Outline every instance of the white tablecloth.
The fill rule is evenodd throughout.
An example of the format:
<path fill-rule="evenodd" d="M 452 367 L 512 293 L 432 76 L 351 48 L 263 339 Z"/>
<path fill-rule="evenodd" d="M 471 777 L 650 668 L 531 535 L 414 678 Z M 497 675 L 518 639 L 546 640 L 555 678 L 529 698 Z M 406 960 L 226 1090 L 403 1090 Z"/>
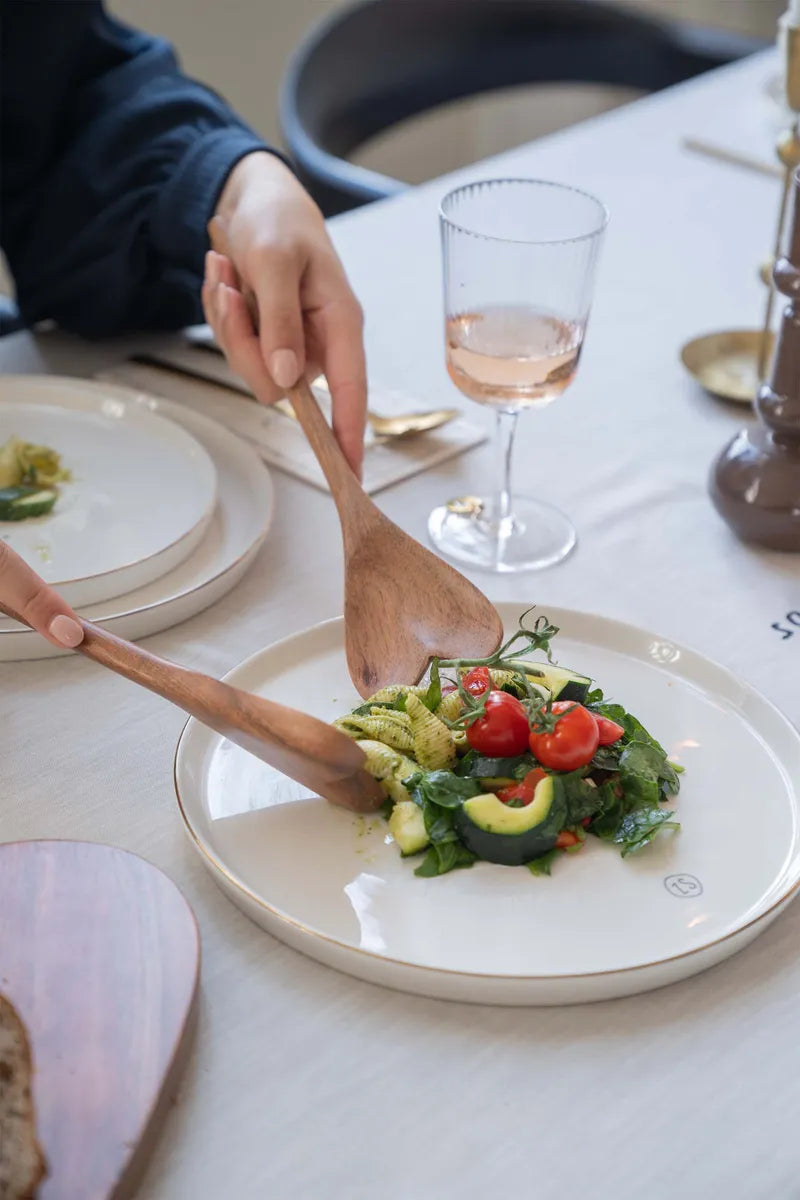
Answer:
<path fill-rule="evenodd" d="M 163 702 L 80 659 L 0 666 L 0 837 L 65 837 L 107 841 L 141 853 L 175 878 L 196 910 L 204 945 L 200 1034 L 178 1102 L 167 1121 L 140 1195 L 148 1200 L 367 1200 L 469 1200 L 508 1193 L 545 1200 L 709 1200 L 779 1200 L 800 1195 L 800 1146 L 796 1134 L 800 905 L 792 907 L 750 949 L 712 972 L 661 992 L 592 1007 L 531 1011 L 471 1008 L 393 994 L 337 974 L 274 942 L 222 897 L 185 841 L 172 792 L 170 765 L 183 717 Z M 521 421 L 519 483 L 553 499 L 573 515 L 581 535 L 578 551 L 560 567 L 514 581 L 475 577 L 492 596 L 587 609 L 642 624 L 709 654 L 749 678 L 800 723 L 800 629 L 784 638 L 785 614 L 800 609 L 800 559 L 740 546 L 716 515 L 705 491 L 709 463 L 747 415 L 706 398 L 683 373 L 677 354 L 683 339 L 706 330 L 759 323 L 763 293 L 756 270 L 772 243 L 778 183 L 689 154 L 679 144 L 685 134 L 737 143 L 769 155 L 776 117 L 762 89 L 774 66 L 761 58 L 608 115 L 465 172 L 465 177 L 520 173 L 572 181 L 602 196 L 612 213 L 586 349 L 576 383 L 557 405 Z M 442 182 L 335 221 L 334 235 L 365 308 L 370 364 L 379 377 L 435 404 L 459 402 L 444 373 L 436 205 Z M 263 645 L 340 610 L 341 566 L 336 516 L 330 498 L 276 473 L 278 513 L 273 532 L 250 575 L 214 609 L 148 642 L 155 651 L 219 674 Z M 384 510 L 421 539 L 433 503 L 484 484 L 490 459 L 483 448 L 381 495 Z M 119 359 L 122 348 L 19 335 L 0 342 L 0 370 L 91 373 Z"/>

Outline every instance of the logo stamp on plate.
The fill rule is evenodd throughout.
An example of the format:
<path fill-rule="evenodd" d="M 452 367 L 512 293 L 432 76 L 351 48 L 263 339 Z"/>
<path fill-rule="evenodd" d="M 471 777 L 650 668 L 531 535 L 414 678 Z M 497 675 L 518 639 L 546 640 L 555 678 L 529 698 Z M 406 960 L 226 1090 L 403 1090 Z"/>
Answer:
<path fill-rule="evenodd" d="M 670 875 L 664 878 L 664 886 L 671 895 L 681 898 L 692 898 L 700 896 L 703 892 L 703 885 L 697 877 L 690 874 L 682 873 Z"/>

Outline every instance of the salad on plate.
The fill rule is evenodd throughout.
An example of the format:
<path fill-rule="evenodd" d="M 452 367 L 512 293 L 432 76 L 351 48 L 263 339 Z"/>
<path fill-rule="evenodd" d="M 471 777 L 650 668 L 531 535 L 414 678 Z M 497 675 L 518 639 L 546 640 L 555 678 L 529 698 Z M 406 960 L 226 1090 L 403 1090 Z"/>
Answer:
<path fill-rule="evenodd" d="M 425 877 L 437 876 L 482 860 L 507 866 L 525 866 L 535 875 L 549 875 L 557 858 L 580 851 L 589 835 L 617 845 L 624 857 L 643 848 L 662 832 L 680 828 L 668 803 L 679 793 L 681 768 L 670 760 L 661 745 L 622 704 L 607 699 L 589 676 L 553 663 L 551 641 L 559 631 L 542 615 L 529 624 L 531 609 L 520 619 L 520 628 L 487 659 L 433 660 L 428 683 L 419 686 L 389 685 L 333 724 L 359 742 L 366 755 L 366 769 L 379 781 L 387 798 L 385 810 L 391 834 L 403 857 L 421 856 L 415 874 Z"/>
<path fill-rule="evenodd" d="M 20 521 L 49 514 L 55 506 L 59 493 L 57 485 L 70 479 L 72 474 L 62 466 L 60 455 L 50 447 L 37 445 L 12 437 L 0 446 L 0 521 Z"/>

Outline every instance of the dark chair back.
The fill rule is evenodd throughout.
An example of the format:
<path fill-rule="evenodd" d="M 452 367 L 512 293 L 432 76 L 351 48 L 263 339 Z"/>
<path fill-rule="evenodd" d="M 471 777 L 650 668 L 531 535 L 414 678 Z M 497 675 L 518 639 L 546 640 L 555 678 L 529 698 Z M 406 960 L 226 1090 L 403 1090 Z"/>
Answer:
<path fill-rule="evenodd" d="M 327 18 L 310 32 L 291 60 L 281 91 L 281 121 L 287 145 L 301 176 L 328 215 L 397 193 L 405 186 L 398 181 L 348 162 L 346 157 L 369 138 L 399 122 L 448 101 L 512 85 L 552 82 L 578 82 L 627 86 L 651 92 L 670 86 L 763 47 L 763 42 L 679 23 L 658 20 L 596 0 L 364 0 Z"/>

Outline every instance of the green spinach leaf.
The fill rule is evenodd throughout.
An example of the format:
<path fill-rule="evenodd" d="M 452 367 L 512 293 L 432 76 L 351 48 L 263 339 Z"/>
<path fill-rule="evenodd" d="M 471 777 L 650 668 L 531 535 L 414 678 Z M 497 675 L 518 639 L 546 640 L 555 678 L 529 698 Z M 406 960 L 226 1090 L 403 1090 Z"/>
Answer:
<path fill-rule="evenodd" d="M 412 793 L 413 798 L 420 804 L 427 801 L 443 808 L 456 808 L 465 800 L 480 794 L 481 788 L 477 780 L 472 778 L 462 778 L 447 770 L 440 770 L 424 774 L 420 773 L 411 777 L 405 785 Z"/>
<path fill-rule="evenodd" d="M 579 825 L 586 817 L 593 817 L 602 810 L 603 804 L 601 790 L 585 778 L 587 771 L 585 767 L 569 773 L 559 775 L 558 778 L 562 786 L 566 803 L 566 822 L 568 826 Z"/>
<path fill-rule="evenodd" d="M 618 770 L 620 756 L 622 751 L 622 746 L 619 743 L 607 746 L 599 746 L 590 764 L 590 770 L 599 770 L 613 772 Z"/>
<path fill-rule="evenodd" d="M 424 705 L 432 712 L 438 707 L 442 699 L 442 692 L 438 659 L 434 658 L 431 665 L 430 672 L 430 682 L 428 688 L 424 694 L 420 697 Z"/>
<path fill-rule="evenodd" d="M 604 840 L 613 841 L 617 830 L 625 813 L 625 797 L 621 787 L 611 781 L 607 781 L 597 788 L 598 796 L 598 813 L 593 819 L 589 827 L 590 832 Z"/>
<path fill-rule="evenodd" d="M 406 693 L 400 693 L 394 700 L 374 703 L 365 703 L 352 710 L 352 715 L 365 716 L 372 715 L 372 709 L 379 708 L 402 712 L 406 712 Z"/>
<path fill-rule="evenodd" d="M 422 877 L 433 877 L 441 875 L 455 869 L 471 867 L 476 860 L 476 856 L 457 841 L 450 841 L 442 843 L 434 843 L 428 850 L 422 862 L 415 870 L 415 875 Z"/>
<path fill-rule="evenodd" d="M 663 752 L 653 744 L 640 741 L 632 741 L 624 748 L 620 757 L 619 767 L 622 780 L 626 790 L 633 788 L 644 802 L 645 795 L 650 798 L 649 802 L 656 803 L 661 799 L 676 795 L 680 789 L 680 782 L 678 774 Z M 644 788 L 641 782 L 645 780 L 656 787 Z"/>
<path fill-rule="evenodd" d="M 527 868 L 533 875 L 542 876 L 550 876 L 552 865 L 559 854 L 558 850 L 554 848 L 526 864 Z"/>
<path fill-rule="evenodd" d="M 650 842 L 661 829 L 680 829 L 679 823 L 671 818 L 676 814 L 669 810 L 658 808 L 638 808 L 624 815 L 613 841 L 622 846 L 622 857 L 639 850 Z"/>

